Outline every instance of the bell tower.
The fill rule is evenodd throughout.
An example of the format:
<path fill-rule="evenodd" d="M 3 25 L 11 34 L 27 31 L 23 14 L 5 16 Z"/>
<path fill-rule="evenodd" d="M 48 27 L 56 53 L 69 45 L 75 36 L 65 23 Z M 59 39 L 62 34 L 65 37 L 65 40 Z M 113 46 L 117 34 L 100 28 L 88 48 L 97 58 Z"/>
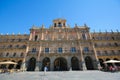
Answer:
<path fill-rule="evenodd" d="M 64 19 L 55 19 L 54 21 L 53 19 L 54 26 L 52 27 L 57 28 L 65 28 L 66 26 L 66 20 Z"/>

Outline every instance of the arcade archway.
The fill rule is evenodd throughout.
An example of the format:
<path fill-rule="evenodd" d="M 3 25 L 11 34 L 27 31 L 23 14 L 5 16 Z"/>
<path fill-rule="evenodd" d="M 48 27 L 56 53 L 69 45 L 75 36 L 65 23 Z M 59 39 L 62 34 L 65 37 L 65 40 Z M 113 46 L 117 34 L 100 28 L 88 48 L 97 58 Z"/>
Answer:
<path fill-rule="evenodd" d="M 85 59 L 85 63 L 86 63 L 87 70 L 93 70 L 94 69 L 93 65 L 93 61 L 92 61 L 91 57 L 87 56 Z"/>
<path fill-rule="evenodd" d="M 20 69 L 21 68 L 22 60 L 18 61 L 18 63 L 16 67 L 16 69 Z"/>
<path fill-rule="evenodd" d="M 76 57 L 72 57 L 71 62 L 72 71 L 73 70 L 79 70 L 79 61 Z"/>
<path fill-rule="evenodd" d="M 112 66 L 112 63 L 107 63 L 108 68 L 110 66 Z M 106 61 L 109 61 L 111 59 L 107 58 Z"/>
<path fill-rule="evenodd" d="M 54 70 L 57 71 L 66 71 L 67 69 L 67 62 L 65 58 L 61 57 L 60 57 L 56 59 L 55 58 L 54 65 Z"/>
<path fill-rule="evenodd" d="M 27 71 L 35 71 L 36 63 L 36 59 L 33 57 L 29 59 L 31 60 L 28 61 Z"/>
<path fill-rule="evenodd" d="M 45 65 L 48 69 L 49 72 L 50 68 L 50 59 L 47 57 L 46 56 L 43 60 L 42 65 L 42 70 L 44 70 Z"/>
<path fill-rule="evenodd" d="M 116 66 L 120 66 L 120 63 L 115 63 Z M 114 60 L 119 60 L 116 58 L 114 58 Z"/>
<path fill-rule="evenodd" d="M 14 68 L 14 64 L 10 64 L 8 67 L 8 69 L 13 69 Z M 12 62 L 15 62 L 13 59 Z"/>
<path fill-rule="evenodd" d="M 105 68 L 105 64 L 102 62 L 104 62 L 103 59 L 99 59 L 100 65 L 102 68 Z"/>

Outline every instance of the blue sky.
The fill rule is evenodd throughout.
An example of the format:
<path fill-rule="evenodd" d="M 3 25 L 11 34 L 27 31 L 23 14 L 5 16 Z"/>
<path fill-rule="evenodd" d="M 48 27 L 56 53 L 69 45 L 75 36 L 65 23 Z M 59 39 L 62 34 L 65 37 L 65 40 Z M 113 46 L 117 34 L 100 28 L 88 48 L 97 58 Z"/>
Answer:
<path fill-rule="evenodd" d="M 67 20 L 67 24 L 69 24 L 72 28 L 76 24 L 82 26 L 85 22 L 90 28 L 91 32 L 95 30 L 97 32 L 100 30 L 104 32 L 106 31 L 104 30 L 111 31 L 112 28 L 115 32 L 117 28 L 120 32 L 120 0 L 0 0 L 0 33 L 6 34 L 7 33 L 12 34 L 13 32 L 16 34 L 20 32 L 22 34 L 26 33 L 25 32 L 29 34 L 29 30 L 32 26 L 33 24 L 37 26 L 41 26 L 43 23 L 45 26 L 46 27 L 50 27 L 48 26 L 52 25 L 52 20 L 58 18 L 63 18 Z"/>

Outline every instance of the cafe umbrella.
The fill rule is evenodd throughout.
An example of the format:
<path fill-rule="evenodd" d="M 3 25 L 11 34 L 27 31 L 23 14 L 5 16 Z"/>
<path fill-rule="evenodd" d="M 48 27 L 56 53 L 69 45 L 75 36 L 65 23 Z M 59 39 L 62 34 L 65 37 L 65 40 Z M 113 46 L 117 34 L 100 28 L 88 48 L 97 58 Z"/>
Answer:
<path fill-rule="evenodd" d="M 0 62 L 0 64 L 18 64 L 15 62 L 10 61 L 6 61 L 4 62 Z"/>
<path fill-rule="evenodd" d="M 116 60 L 109 60 L 107 61 L 103 62 L 105 63 L 120 63 L 120 61 Z"/>

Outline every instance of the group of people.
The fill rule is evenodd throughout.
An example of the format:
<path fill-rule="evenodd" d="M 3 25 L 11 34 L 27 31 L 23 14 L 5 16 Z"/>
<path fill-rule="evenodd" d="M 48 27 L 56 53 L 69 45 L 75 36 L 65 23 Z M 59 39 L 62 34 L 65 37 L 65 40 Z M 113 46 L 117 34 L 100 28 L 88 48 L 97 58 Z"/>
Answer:
<path fill-rule="evenodd" d="M 109 66 L 109 71 L 114 72 L 119 70 L 119 67 L 117 66 L 111 66 L 113 65 Z"/>

